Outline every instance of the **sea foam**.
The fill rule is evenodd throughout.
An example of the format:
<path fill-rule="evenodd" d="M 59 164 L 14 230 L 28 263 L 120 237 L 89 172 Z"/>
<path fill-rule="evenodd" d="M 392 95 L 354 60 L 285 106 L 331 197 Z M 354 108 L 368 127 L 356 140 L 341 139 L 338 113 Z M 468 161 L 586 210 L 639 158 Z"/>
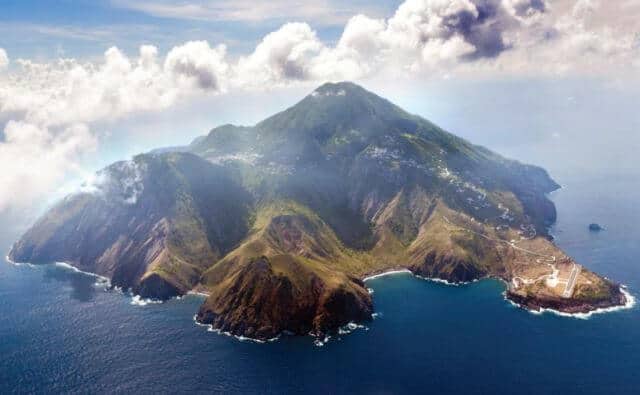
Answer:
<path fill-rule="evenodd" d="M 139 295 L 132 295 L 130 304 L 132 305 L 141 306 L 145 306 L 149 304 L 159 304 L 164 303 L 160 300 L 148 298 L 143 298 Z"/>
<path fill-rule="evenodd" d="M 197 315 L 193 315 L 193 320 L 196 325 L 201 327 L 205 327 L 208 332 L 212 332 L 217 334 L 235 338 L 240 341 L 248 341 L 253 342 L 259 344 L 264 344 L 268 342 L 273 342 L 279 339 L 282 336 L 279 334 L 275 337 L 264 340 L 258 339 L 242 336 L 235 335 L 227 331 L 223 331 L 219 329 L 215 329 L 212 324 L 206 324 L 200 323 L 197 319 Z"/>
<path fill-rule="evenodd" d="M 362 329 L 367 330 L 369 329 L 364 325 L 355 323 L 356 322 L 350 322 L 345 325 L 339 328 L 337 333 L 339 334 L 337 335 L 344 335 L 349 334 L 353 332 L 358 329 Z"/>
<path fill-rule="evenodd" d="M 434 277 L 429 277 L 418 275 L 413 275 L 416 277 L 422 280 L 428 281 L 446 285 L 449 286 L 462 286 L 471 284 L 479 281 L 482 279 L 476 279 L 469 281 L 463 282 L 465 281 L 459 282 L 452 282 L 445 279 L 438 278 Z"/>
<path fill-rule="evenodd" d="M 392 275 L 408 273 L 411 274 L 412 272 L 407 269 L 400 269 L 396 270 L 392 270 L 369 276 L 365 277 L 362 281 L 367 281 L 383 277 Z"/>
<path fill-rule="evenodd" d="M 9 255 L 11 254 L 11 249 L 8 254 L 5 257 L 6 262 L 7 262 L 12 265 L 17 267 L 24 266 L 33 267 L 36 266 L 32 264 L 27 262 L 16 262 L 10 259 Z"/>
<path fill-rule="evenodd" d="M 106 280 L 108 281 L 108 278 L 97 274 L 95 273 L 81 270 L 74 266 L 65 262 L 55 262 L 54 265 L 77 273 L 81 273 L 90 276 Z"/>
<path fill-rule="evenodd" d="M 474 283 L 481 279 L 475 279 L 471 281 L 465 282 L 453 282 L 443 279 L 432 277 L 428 277 L 415 274 L 407 269 L 395 269 L 384 272 L 368 276 L 362 279 L 364 282 L 371 280 L 383 277 L 400 274 L 410 274 L 417 278 L 428 281 L 453 286 L 460 286 L 469 284 Z M 368 291 L 372 294 L 373 290 Z M 366 289 L 369 290 L 369 288 Z"/>

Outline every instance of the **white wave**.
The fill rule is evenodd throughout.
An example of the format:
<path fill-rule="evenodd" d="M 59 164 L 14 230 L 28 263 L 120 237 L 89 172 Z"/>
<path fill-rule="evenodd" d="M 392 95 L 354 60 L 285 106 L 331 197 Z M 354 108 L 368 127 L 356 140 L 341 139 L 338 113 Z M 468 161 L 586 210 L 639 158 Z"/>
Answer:
<path fill-rule="evenodd" d="M 211 326 L 207 327 L 207 331 L 217 333 L 215 334 L 222 335 L 232 337 L 240 341 L 248 341 L 253 342 L 259 344 L 263 344 L 267 342 L 271 342 L 277 340 L 279 336 L 265 340 L 248 337 L 240 335 L 235 335 L 227 331 L 223 331 L 219 329 L 215 329 Z"/>
<path fill-rule="evenodd" d="M 242 336 L 237 336 L 227 332 L 227 333 L 224 334 L 227 335 L 235 337 L 237 340 L 242 341 L 248 341 L 255 342 L 261 344 L 263 344 L 267 342 L 264 340 L 256 339 L 248 337 Z M 273 339 L 277 340 L 277 336 Z"/>
<path fill-rule="evenodd" d="M 21 266 L 21 264 L 13 261 L 10 259 L 8 255 L 5 256 L 5 261 L 10 264 L 14 266 Z"/>
<path fill-rule="evenodd" d="M 428 277 L 415 274 L 407 269 L 396 269 L 369 276 L 364 278 L 363 281 L 368 281 L 374 279 L 391 275 L 402 274 L 406 273 L 411 274 L 415 277 L 424 280 L 444 284 L 452 286 L 458 286 L 471 284 L 481 280 L 482 279 L 476 279 L 466 282 L 452 282 L 447 280 L 434 277 Z M 373 289 L 369 292 L 373 294 Z"/>
<path fill-rule="evenodd" d="M 12 265 L 17 267 L 26 266 L 30 267 L 34 267 L 36 266 L 32 264 L 27 262 L 16 262 L 10 259 L 9 256 L 10 252 L 5 257 L 6 262 Z"/>
<path fill-rule="evenodd" d="M 382 277 L 399 274 L 409 273 L 409 274 L 413 273 L 407 269 L 400 269 L 398 270 L 392 270 L 369 276 L 365 277 L 363 280 L 364 282 Z"/>
<path fill-rule="evenodd" d="M 314 345 L 317 347 L 322 347 L 328 343 L 331 338 L 331 336 L 330 335 L 326 335 L 322 338 L 317 337 L 314 341 Z"/>
<path fill-rule="evenodd" d="M 163 303 L 163 301 L 155 299 L 147 298 L 143 298 L 139 295 L 133 295 L 130 303 L 131 305 L 144 306 L 145 306 L 149 304 L 159 304 Z"/>
<path fill-rule="evenodd" d="M 367 292 L 372 295 L 373 293 L 374 295 L 374 289 L 370 288 L 366 288 Z"/>
<path fill-rule="evenodd" d="M 344 335 L 349 334 L 353 332 L 358 329 L 368 329 L 365 325 L 354 323 L 356 322 L 350 322 L 345 325 L 339 328 L 338 329 L 338 335 Z"/>
<path fill-rule="evenodd" d="M 538 310 L 534 310 L 526 308 L 526 307 L 519 304 L 510 299 L 506 296 L 506 290 L 503 294 L 504 299 L 512 306 L 515 308 L 521 309 L 526 311 L 531 314 L 536 315 L 542 315 L 543 313 L 542 311 Z"/>
<path fill-rule="evenodd" d="M 273 342 L 281 338 L 281 333 L 276 336 L 265 340 L 252 338 L 244 336 L 235 335 L 227 331 L 223 331 L 219 329 L 214 328 L 213 325 L 200 323 L 197 319 L 197 315 L 194 315 L 193 318 L 194 323 L 198 326 L 206 328 L 208 332 L 212 332 L 217 334 L 235 338 L 240 341 L 250 341 L 255 343 L 262 344 L 269 342 Z"/>
<path fill-rule="evenodd" d="M 452 282 L 444 279 L 433 277 L 429 277 L 418 275 L 413 275 L 416 277 L 423 280 L 437 283 L 444 284 L 450 286 L 462 286 L 471 284 L 479 281 L 482 279 L 475 279 L 470 281 L 464 282 Z"/>
<path fill-rule="evenodd" d="M 110 289 L 116 292 L 121 294 L 125 294 L 126 292 L 122 287 L 118 286 L 114 286 Z"/>
<path fill-rule="evenodd" d="M 212 328 L 212 325 L 210 324 L 206 324 L 200 323 L 197 319 L 197 315 L 196 313 L 193 317 L 193 319 L 194 323 L 198 326 L 210 328 Z"/>
<path fill-rule="evenodd" d="M 148 298 L 143 298 L 139 295 L 135 295 L 130 290 L 126 290 L 119 286 L 111 286 L 111 282 L 109 278 L 99 275 L 95 273 L 81 270 L 65 262 L 55 262 L 54 265 L 72 271 L 86 275 L 91 276 L 96 278 L 95 286 L 104 287 L 105 291 L 114 291 L 121 294 L 126 294 L 131 296 L 131 305 L 141 306 L 145 306 L 149 304 L 160 304 L 164 302 L 158 299 Z M 182 297 L 179 295 L 174 297 L 179 301 Z"/>
<path fill-rule="evenodd" d="M 64 262 L 55 262 L 54 265 L 72 271 L 94 277 L 106 280 L 108 281 L 108 278 L 105 277 L 92 272 L 85 271 L 81 270 L 74 266 L 68 263 Z"/>
<path fill-rule="evenodd" d="M 107 278 L 101 277 L 97 277 L 95 283 L 94 281 L 94 286 L 104 288 L 106 291 L 111 285 L 111 283 L 109 279 Z"/>
<path fill-rule="evenodd" d="M 13 245 L 5 256 L 5 258 L 6 262 L 14 266 L 18 267 L 22 266 L 35 267 L 35 265 L 31 263 L 27 262 L 16 262 L 11 259 L 10 256 L 13 250 Z"/>

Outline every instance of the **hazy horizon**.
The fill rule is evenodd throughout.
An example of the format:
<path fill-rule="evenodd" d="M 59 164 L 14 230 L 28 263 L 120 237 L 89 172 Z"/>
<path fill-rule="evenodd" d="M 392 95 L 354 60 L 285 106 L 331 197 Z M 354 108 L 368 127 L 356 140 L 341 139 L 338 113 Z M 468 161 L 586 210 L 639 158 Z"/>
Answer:
<path fill-rule="evenodd" d="M 640 362 L 640 242 L 640 159 L 640 0 L 269 0 L 7 0 L 0 5 L 0 254 L 0 393 L 426 393 L 640 394 L 636 372 Z"/>

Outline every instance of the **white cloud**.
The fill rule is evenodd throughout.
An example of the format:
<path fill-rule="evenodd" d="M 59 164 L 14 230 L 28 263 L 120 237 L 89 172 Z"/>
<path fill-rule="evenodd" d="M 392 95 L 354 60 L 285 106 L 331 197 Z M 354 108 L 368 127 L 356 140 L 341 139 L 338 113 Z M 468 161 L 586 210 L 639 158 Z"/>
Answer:
<path fill-rule="evenodd" d="M 0 71 L 8 67 L 9 63 L 9 58 L 6 51 L 2 48 L 0 48 Z"/>
<path fill-rule="evenodd" d="M 164 66 L 165 71 L 169 73 L 180 83 L 186 83 L 204 90 L 211 91 L 219 91 L 224 89 L 225 81 L 228 70 L 228 66 L 225 60 L 226 52 L 226 48 L 223 44 L 212 49 L 207 41 L 192 41 L 181 46 L 175 47 L 168 53 Z"/>
<path fill-rule="evenodd" d="M 472 53 L 475 49 L 472 45 L 467 42 L 459 35 L 455 35 L 446 40 L 439 39 L 429 40 L 423 47 L 421 52 L 423 62 L 430 65 L 439 65 L 445 62 L 454 62 L 459 58 Z"/>
<path fill-rule="evenodd" d="M 252 54 L 239 60 L 237 70 L 238 81 L 242 84 L 247 82 L 251 85 L 255 84 L 276 83 L 292 80 L 305 80 L 312 77 L 309 70 L 311 61 L 324 47 L 308 24 L 304 23 L 287 23 L 278 30 L 266 35 Z"/>
<path fill-rule="evenodd" d="M 83 63 L 73 59 L 61 59 L 52 63 L 38 63 L 22 59 L 17 60 L 19 71 L 0 76 L 0 119 L 8 120 L 0 137 L 0 164 L 3 169 L 0 196 L 0 212 L 10 207 L 27 205 L 46 191 L 53 191 L 73 169 L 78 171 L 86 154 L 96 149 L 101 136 L 99 132 L 89 129 L 93 123 L 117 120 L 137 112 L 162 110 L 176 103 L 178 99 L 189 97 L 203 92 L 217 94 L 226 84 L 227 67 L 224 47 L 211 48 L 207 42 L 188 42 L 172 49 L 162 62 L 155 47 L 147 45 L 141 47 L 137 57 L 131 59 L 115 47 L 107 49 L 101 62 Z"/>
<path fill-rule="evenodd" d="M 0 212 L 15 206 L 27 207 L 55 190 L 55 186 L 63 181 L 70 172 L 78 172 L 78 158 L 91 152 L 96 148 L 97 141 L 85 124 L 76 124 L 60 129 L 45 128 L 21 121 L 9 121 L 4 128 L 4 141 L 0 141 L 0 160 L 3 170 L 0 174 L 0 184 L 2 188 L 0 195 Z"/>
<path fill-rule="evenodd" d="M 528 20 L 537 18 L 545 12 L 550 7 L 545 0 L 502 0 L 502 5 L 510 15 L 523 22 L 527 22 Z"/>
<path fill-rule="evenodd" d="M 439 0 L 408 0 L 401 4 L 393 17 L 389 19 L 389 26 L 387 32 L 389 41 L 395 46 L 419 50 L 431 40 L 447 41 L 452 32 L 452 28 L 461 14 L 468 14 L 471 19 L 477 19 L 479 13 L 475 5 L 468 0 L 455 0 L 451 1 Z M 448 18 L 453 18 L 449 23 Z"/>
<path fill-rule="evenodd" d="M 613 8 L 595 0 L 580 0 L 575 2 L 565 2 L 553 3 L 553 12 L 545 13 L 544 18 L 536 17 L 534 24 L 527 24 L 515 33 L 513 50 L 505 52 L 492 66 L 506 72 L 539 76 L 564 74 L 583 75 L 595 75 L 618 78 L 620 76 L 633 79 L 637 72 L 637 65 L 634 66 L 634 59 L 638 59 L 640 54 L 635 29 L 635 23 L 630 24 L 624 15 L 625 11 L 620 8 L 617 14 L 611 14 Z M 602 16 L 606 14 L 608 23 L 603 23 Z"/>
<path fill-rule="evenodd" d="M 216 94 L 225 83 L 227 65 L 224 60 L 224 47 L 211 48 L 206 42 L 189 42 L 174 48 L 169 52 L 163 65 L 157 55 L 157 48 L 143 45 L 137 58 L 131 59 L 114 46 L 106 51 L 102 63 L 82 63 L 73 59 L 62 59 L 53 63 L 38 63 L 21 59 L 17 61 L 22 69 L 8 78 L 0 85 L 0 113 L 18 114 L 26 120 L 35 124 L 47 126 L 67 125 L 75 122 L 88 123 L 101 120 L 114 120 L 134 112 L 160 110 L 174 104 L 176 99 L 196 93 L 194 88 L 203 89 Z"/>
<path fill-rule="evenodd" d="M 358 14 L 350 19 L 346 25 L 339 41 L 338 47 L 351 50 L 355 53 L 364 57 L 376 57 L 380 49 L 382 44 L 379 38 L 386 28 L 386 22 L 382 19 L 373 19 L 361 14 Z"/>
<path fill-rule="evenodd" d="M 0 165 L 3 169 L 0 210 L 29 203 L 39 195 L 54 188 L 70 172 L 78 170 L 84 156 L 95 149 L 102 136 L 92 128 L 95 124 L 118 120 L 139 112 L 160 111 L 197 95 L 217 94 L 244 88 L 261 89 L 303 82 L 366 78 L 378 75 L 412 75 L 416 78 L 463 75 L 512 74 L 531 76 L 559 73 L 634 76 L 640 66 L 639 42 L 635 20 L 628 15 L 640 12 L 632 2 L 627 2 L 617 11 L 601 2 L 591 0 L 547 2 L 542 0 L 406 0 L 389 19 L 378 19 L 359 14 L 349 19 L 336 44 L 323 42 L 308 23 L 287 23 L 265 36 L 251 53 L 229 60 L 225 45 L 212 45 L 206 41 L 192 41 L 173 47 L 163 57 L 155 46 L 143 45 L 136 56 L 128 56 L 116 47 L 107 49 L 101 60 L 90 62 L 68 59 L 45 63 L 22 59 L 13 60 L 17 67 L 0 74 L 0 127 L 4 123 L 0 139 Z M 5 51 L 0 49 L 0 69 L 6 69 L 9 61 Z"/>

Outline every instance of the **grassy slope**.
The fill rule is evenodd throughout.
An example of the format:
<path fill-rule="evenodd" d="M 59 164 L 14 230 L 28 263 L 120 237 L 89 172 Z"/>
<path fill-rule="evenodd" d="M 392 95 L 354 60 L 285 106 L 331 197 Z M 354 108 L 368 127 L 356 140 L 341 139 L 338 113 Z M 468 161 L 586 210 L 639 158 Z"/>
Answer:
<path fill-rule="evenodd" d="M 162 252 L 150 263 L 142 280 L 150 276 L 157 275 L 182 289 L 190 289 L 198 282 L 201 275 L 211 264 L 219 259 L 243 238 L 248 228 L 249 216 L 249 199 L 239 187 L 233 184 L 224 171 L 201 160 L 194 161 L 185 159 L 183 155 L 172 155 L 167 158 L 167 168 L 164 173 L 169 172 L 176 181 L 170 190 L 156 192 L 173 194 L 171 200 L 171 207 L 166 218 L 167 230 Z"/>
<path fill-rule="evenodd" d="M 225 126 L 216 129 L 194 150 L 205 157 L 212 152 L 231 154 L 240 150 L 261 155 L 263 161 L 255 166 L 237 165 L 244 185 L 263 201 L 255 210 L 253 226 L 241 243 L 209 268 L 201 278 L 206 286 L 215 286 L 260 257 L 283 257 L 314 272 L 344 273 L 358 277 L 390 268 L 405 267 L 426 275 L 460 281 L 491 275 L 509 279 L 521 265 L 540 271 L 535 260 L 518 253 L 498 240 L 512 238 L 521 224 L 532 224 L 543 237 L 547 226 L 555 217 L 555 210 L 544 194 L 557 186 L 542 169 L 509 160 L 447 132 L 426 120 L 408 113 L 384 99 L 350 83 L 324 84 L 296 105 L 261 122 L 252 128 Z M 509 225 L 512 234 L 496 234 L 495 226 Z M 543 248 L 555 248 L 541 237 Z"/>
<path fill-rule="evenodd" d="M 375 227 L 376 243 L 370 250 L 356 250 L 346 247 L 327 224 L 315 213 L 307 207 L 293 201 L 275 201 L 258 208 L 253 226 L 248 236 L 241 244 L 203 274 L 202 281 L 204 285 L 213 285 L 260 256 L 291 256 L 314 271 L 329 271 L 359 277 L 393 268 L 418 266 L 430 252 L 455 256 L 457 262 L 463 261 L 466 265 L 479 266 L 475 271 L 490 272 L 491 252 L 470 247 L 477 240 L 463 231 L 452 231 L 442 220 L 443 212 L 454 214 L 441 203 L 426 204 L 427 211 L 419 210 L 417 220 L 411 217 L 417 213 L 411 212 L 410 203 L 416 204 L 415 199 L 410 201 L 399 194 L 379 216 Z M 439 269 L 444 276 L 454 268 L 445 265 Z M 416 224 L 407 227 L 395 225 L 412 222 Z M 416 199 L 421 202 L 428 197 L 422 195 Z"/>
<path fill-rule="evenodd" d="M 193 152 L 210 159 L 238 156 L 262 158 L 263 162 L 237 161 L 222 168 L 185 153 L 136 157 L 154 171 L 145 182 L 143 205 L 131 215 L 123 215 L 122 237 L 113 237 L 114 245 L 105 247 L 112 262 L 126 256 L 146 263 L 143 279 L 158 276 L 184 291 L 199 281 L 206 287 L 217 287 L 263 256 L 268 258 L 277 276 L 291 276 L 296 284 L 301 266 L 327 283 L 343 283 L 346 275 L 359 277 L 391 268 L 409 267 L 417 273 L 461 282 L 489 274 L 507 279 L 525 264 L 539 271 L 536 262 L 490 239 L 510 239 L 514 234 L 496 234 L 495 225 L 506 223 L 500 218 L 508 208 L 512 233 L 522 224 L 532 223 L 542 236 L 556 212 L 543 194 L 556 186 L 542 169 L 519 164 L 465 141 L 355 85 L 326 84 L 294 106 L 252 127 L 221 126 L 192 146 Z M 32 231 L 37 239 L 47 239 L 85 207 L 80 198 L 76 206 L 55 215 Z M 601 290 L 576 287 L 577 295 L 601 295 Z M 543 248 L 556 248 L 540 237 Z M 125 244 L 136 235 L 134 249 Z M 337 88 L 345 91 L 345 95 L 335 95 Z"/>

